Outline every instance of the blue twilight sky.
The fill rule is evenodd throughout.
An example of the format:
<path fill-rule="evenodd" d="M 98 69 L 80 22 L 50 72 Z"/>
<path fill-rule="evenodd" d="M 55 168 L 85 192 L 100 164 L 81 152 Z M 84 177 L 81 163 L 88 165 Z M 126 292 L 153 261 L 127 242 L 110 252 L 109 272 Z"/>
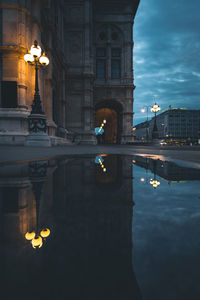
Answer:
<path fill-rule="evenodd" d="M 200 109 L 200 0 L 141 0 L 135 20 L 134 29 L 134 75 L 136 88 L 134 94 L 134 125 L 146 120 L 146 113 L 142 114 L 140 110 L 146 105 L 150 105 L 154 104 L 154 96 L 162 111 L 166 109 L 170 104 L 174 107 L 182 107 L 190 109 Z"/>

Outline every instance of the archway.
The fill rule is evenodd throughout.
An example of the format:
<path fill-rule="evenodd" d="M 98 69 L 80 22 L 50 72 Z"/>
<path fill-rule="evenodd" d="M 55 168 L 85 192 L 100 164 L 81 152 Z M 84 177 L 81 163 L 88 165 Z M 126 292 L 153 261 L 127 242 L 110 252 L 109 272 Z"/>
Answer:
<path fill-rule="evenodd" d="M 103 120 L 106 120 L 106 124 L 102 127 L 104 131 L 102 135 L 97 136 L 98 143 L 113 144 L 120 143 L 121 129 L 121 119 L 122 105 L 115 101 L 106 101 L 99 103 L 96 107 L 96 111 L 95 126 L 96 128 L 101 126 L 102 123 L 103 125 Z"/>

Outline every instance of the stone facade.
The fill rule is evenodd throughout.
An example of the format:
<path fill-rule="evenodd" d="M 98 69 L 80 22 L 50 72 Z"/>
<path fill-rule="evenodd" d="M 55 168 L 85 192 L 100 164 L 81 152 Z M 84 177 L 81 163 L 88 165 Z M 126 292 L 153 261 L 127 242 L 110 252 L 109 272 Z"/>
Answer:
<path fill-rule="evenodd" d="M 96 143 L 96 137 L 93 129 L 98 126 L 100 118 L 107 118 L 107 142 L 129 143 L 133 141 L 132 129 L 133 109 L 133 61 L 132 57 L 133 43 L 133 22 L 139 0 L 132 1 L 128 0 L 124 1 L 73 0 L 47 1 L 31 0 L 23 1 L 17 0 L 13 1 L 3 0 L 0 5 L 0 79 L 1 83 L 0 116 L 0 144 L 24 144 L 28 133 L 27 118 L 29 114 L 34 94 L 34 68 L 26 63 L 23 57 L 36 39 L 50 59 L 50 63 L 46 70 L 41 70 L 39 76 L 39 87 L 44 110 L 48 120 L 48 132 L 54 142 L 69 138 L 82 143 Z M 101 51 L 105 56 L 99 56 Z M 114 118 L 113 110 L 116 114 Z"/>

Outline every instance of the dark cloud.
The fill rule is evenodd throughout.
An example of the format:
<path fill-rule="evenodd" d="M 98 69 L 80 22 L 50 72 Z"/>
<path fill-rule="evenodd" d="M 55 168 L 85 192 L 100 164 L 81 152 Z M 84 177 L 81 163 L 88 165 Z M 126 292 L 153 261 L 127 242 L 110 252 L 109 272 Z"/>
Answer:
<path fill-rule="evenodd" d="M 200 8 L 200 4 L 199 0 L 170 0 L 166 1 L 150 0 L 141 0 L 141 2 L 135 19 L 134 32 L 134 40 L 135 44 L 134 51 L 134 72 L 136 89 L 134 95 L 135 100 L 134 105 L 135 114 L 134 119 L 135 124 L 145 120 L 145 116 L 141 114 L 140 110 L 145 105 L 152 105 L 154 102 L 154 97 L 163 110 L 171 104 L 175 107 L 185 107 L 195 109 L 200 109 L 200 19 L 199 14 Z"/>

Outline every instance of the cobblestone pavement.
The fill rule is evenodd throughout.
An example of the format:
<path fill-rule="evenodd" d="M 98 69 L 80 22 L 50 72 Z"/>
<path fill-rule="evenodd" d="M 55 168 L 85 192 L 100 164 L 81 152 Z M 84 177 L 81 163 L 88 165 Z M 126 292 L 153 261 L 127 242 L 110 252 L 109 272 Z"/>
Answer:
<path fill-rule="evenodd" d="M 166 160 L 175 160 L 180 163 L 189 164 L 200 168 L 200 146 L 176 147 L 154 146 L 123 145 L 99 145 L 95 146 L 89 145 L 69 145 L 71 146 L 54 147 L 48 148 L 7 146 L 0 146 L 0 164 L 9 163 L 13 163 L 21 161 L 52 158 L 62 155 L 92 155 L 104 153 L 108 154 L 141 155 L 159 155 L 165 157 Z"/>

